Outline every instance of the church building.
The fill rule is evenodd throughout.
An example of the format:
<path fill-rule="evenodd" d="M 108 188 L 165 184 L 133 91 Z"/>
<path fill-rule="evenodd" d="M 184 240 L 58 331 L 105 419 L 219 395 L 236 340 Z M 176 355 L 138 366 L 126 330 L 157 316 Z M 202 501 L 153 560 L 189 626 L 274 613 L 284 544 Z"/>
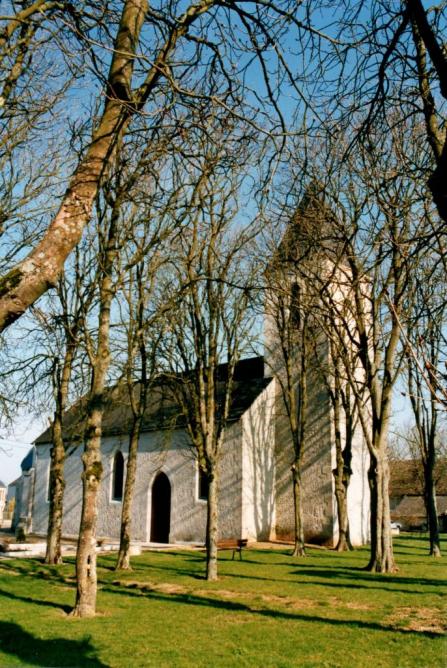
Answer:
<path fill-rule="evenodd" d="M 245 538 L 249 540 L 294 539 L 294 509 L 291 468 L 294 457 L 290 433 L 280 391 L 281 364 L 271 356 L 275 347 L 275 333 L 266 323 L 266 356 L 241 360 L 236 367 L 232 403 L 219 465 L 219 538 Z M 179 407 L 169 397 L 164 382 L 160 381 L 151 388 L 140 439 L 132 521 L 132 539 L 148 543 L 205 542 L 207 483 L 199 471 L 196 454 L 190 445 Z M 325 384 L 315 369 L 310 369 L 307 386 L 307 428 L 302 464 L 304 527 L 306 540 L 330 546 L 336 545 L 338 532 L 333 470 L 336 464 L 335 435 L 331 405 Z M 121 514 L 129 436 L 130 410 L 118 387 L 109 391 L 103 423 L 102 453 L 103 475 L 99 497 L 97 538 L 119 539 Z M 66 413 L 66 448 L 63 535 L 76 536 L 79 530 L 82 490 L 82 400 Z M 348 493 L 348 510 L 352 545 L 361 545 L 368 541 L 369 520 L 368 454 L 361 430 L 357 427 L 352 444 L 351 477 Z M 47 531 L 51 440 L 50 428 L 35 441 L 34 480 L 30 522 L 32 532 L 43 535 Z"/>
<path fill-rule="evenodd" d="M 277 383 L 265 374 L 264 358 L 259 357 L 241 361 L 236 370 L 234 395 L 220 463 L 219 530 L 221 538 L 243 537 L 251 540 L 292 539 L 294 530 L 292 483 L 290 468 L 292 453 L 284 418 L 275 414 L 279 403 Z M 187 434 L 171 405 L 166 408 L 163 387 L 154 386 L 146 413 L 140 441 L 133 509 L 132 532 L 134 540 L 154 543 L 204 542 L 206 519 L 206 482 L 200 472 L 195 454 L 189 443 Z M 329 401 L 320 387 L 312 393 L 312 417 L 303 463 L 303 491 L 306 540 L 332 546 L 337 539 L 337 519 L 332 470 L 335 456 Z M 119 538 L 121 512 L 128 444 L 129 410 L 116 391 L 111 394 L 105 414 L 102 447 L 103 476 L 99 498 L 98 537 Z M 367 457 L 362 438 L 358 438 L 354 444 L 352 464 L 353 473 L 349 490 L 350 538 L 355 546 L 365 543 L 368 535 L 368 508 Z M 45 534 L 47 529 L 51 439 L 50 428 L 35 441 L 34 476 L 31 529 L 34 533 Z M 79 528 L 82 488 L 82 442 L 68 443 L 66 453 L 63 535 L 76 536 Z M 66 424 L 71 426 L 78 417 L 75 405 Z"/>

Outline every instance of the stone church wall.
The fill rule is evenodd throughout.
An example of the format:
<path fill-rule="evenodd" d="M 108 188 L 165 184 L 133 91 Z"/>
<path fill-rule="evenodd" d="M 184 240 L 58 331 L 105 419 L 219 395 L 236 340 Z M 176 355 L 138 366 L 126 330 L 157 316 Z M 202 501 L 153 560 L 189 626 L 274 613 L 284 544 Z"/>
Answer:
<path fill-rule="evenodd" d="M 321 384 L 308 380 L 308 419 L 302 467 L 303 501 L 303 509 L 305 540 L 329 545 L 333 545 L 334 527 L 334 507 L 333 484 L 331 469 L 332 443 L 329 399 Z M 294 540 L 294 509 L 291 466 L 294 458 L 294 454 L 288 419 L 285 410 L 282 397 L 279 390 L 276 401 L 277 409 L 276 432 L 276 538 Z"/>
<path fill-rule="evenodd" d="M 161 471 L 167 475 L 171 485 L 171 508 L 170 541 L 205 541 L 206 501 L 198 499 L 198 469 L 193 451 L 189 448 L 186 433 L 180 430 L 173 431 L 148 432 L 141 435 L 134 497 L 132 528 L 133 539 L 150 542 L 152 485 L 156 475 Z M 240 498 L 242 481 L 241 422 L 229 425 L 220 467 L 220 482 L 219 533 L 221 537 L 240 536 L 242 523 Z M 98 537 L 119 538 L 122 503 L 112 499 L 113 462 L 116 451 L 120 449 L 127 461 L 127 437 L 104 437 L 102 445 L 103 476 L 98 501 Z M 76 536 L 79 530 L 82 490 L 81 476 L 82 472 L 82 446 L 68 448 L 65 469 L 66 484 L 64 502 L 63 535 Z M 46 534 L 48 519 L 48 492 L 50 457 L 50 445 L 39 445 L 36 470 L 36 484 L 33 515 L 33 530 L 39 534 Z"/>
<path fill-rule="evenodd" d="M 333 491 L 332 463 L 334 438 L 329 397 L 323 381 L 318 371 L 318 363 L 308 360 L 309 367 L 307 381 L 307 422 L 302 467 L 303 501 L 303 512 L 305 540 L 323 544 L 332 545 L 334 541 L 335 515 L 335 501 Z M 266 362 L 266 374 L 277 376 L 276 387 L 276 409 L 275 448 L 276 470 L 276 535 L 278 539 L 293 540 L 295 523 L 291 466 L 294 460 L 294 452 L 289 423 L 282 395 L 280 379 L 284 372 L 282 368 L 283 364 L 273 317 L 267 312 L 265 320 Z M 328 352 L 326 343 L 322 339 L 317 350 L 321 363 L 326 359 Z"/>

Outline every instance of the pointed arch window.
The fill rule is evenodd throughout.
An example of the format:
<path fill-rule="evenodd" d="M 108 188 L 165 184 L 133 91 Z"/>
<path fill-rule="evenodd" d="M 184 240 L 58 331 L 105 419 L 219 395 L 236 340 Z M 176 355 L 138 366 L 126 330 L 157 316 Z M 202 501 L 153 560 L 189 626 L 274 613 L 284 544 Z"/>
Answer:
<path fill-rule="evenodd" d="M 199 465 L 198 488 L 198 500 L 207 500 L 209 493 L 209 483 L 208 478 Z"/>
<path fill-rule="evenodd" d="M 114 457 L 113 466 L 112 491 L 112 500 L 117 501 L 122 501 L 123 496 L 124 474 L 124 458 L 121 451 L 117 451 Z"/>

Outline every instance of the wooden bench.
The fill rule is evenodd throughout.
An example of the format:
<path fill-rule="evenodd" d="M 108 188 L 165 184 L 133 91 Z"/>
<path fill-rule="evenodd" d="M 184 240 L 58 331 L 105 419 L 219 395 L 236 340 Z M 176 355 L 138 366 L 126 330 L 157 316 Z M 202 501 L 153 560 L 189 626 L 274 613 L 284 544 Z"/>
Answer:
<path fill-rule="evenodd" d="M 217 550 L 232 550 L 233 552 L 232 556 L 232 560 L 234 560 L 235 553 L 238 552 L 239 554 L 240 560 L 242 560 L 242 549 L 247 547 L 248 539 L 225 539 L 217 541 Z"/>

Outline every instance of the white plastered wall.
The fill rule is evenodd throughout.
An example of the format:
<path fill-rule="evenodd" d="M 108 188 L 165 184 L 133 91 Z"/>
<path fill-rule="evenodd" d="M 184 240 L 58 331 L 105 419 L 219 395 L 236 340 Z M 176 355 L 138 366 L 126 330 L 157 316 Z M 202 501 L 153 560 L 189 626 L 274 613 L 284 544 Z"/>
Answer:
<path fill-rule="evenodd" d="M 352 474 L 348 490 L 348 512 L 351 542 L 355 546 L 365 545 L 369 541 L 370 535 L 370 491 L 368 481 L 369 456 L 360 424 L 355 431 L 352 448 Z"/>
<path fill-rule="evenodd" d="M 256 540 L 268 540 L 275 537 L 274 530 L 275 522 L 275 382 L 273 379 L 242 417 L 242 530 L 241 537 Z"/>
<path fill-rule="evenodd" d="M 352 441 L 351 476 L 348 489 L 348 512 L 350 539 L 353 546 L 360 546 L 365 544 L 369 541 L 370 531 L 370 493 L 368 479 L 369 455 L 361 424 L 357 419 Z M 350 280 L 350 272 L 348 268 L 341 265 L 336 275 L 338 279 L 338 286 L 334 285 L 330 296 L 339 313 L 343 315 L 343 319 L 352 334 L 356 336 L 356 323 L 351 311 L 353 298 Z M 364 384 L 364 371 L 359 361 L 354 369 L 354 377 L 358 382 L 360 388 Z M 335 496 L 334 496 L 335 537 L 337 541 L 339 529 Z M 341 410 L 341 421 L 342 439 L 345 432 L 345 418 L 343 410 Z M 336 454 L 334 445 L 332 463 L 332 468 L 336 467 Z M 342 373 L 345 377 L 346 372 L 341 364 Z M 348 383 L 347 377 L 343 382 Z"/>

